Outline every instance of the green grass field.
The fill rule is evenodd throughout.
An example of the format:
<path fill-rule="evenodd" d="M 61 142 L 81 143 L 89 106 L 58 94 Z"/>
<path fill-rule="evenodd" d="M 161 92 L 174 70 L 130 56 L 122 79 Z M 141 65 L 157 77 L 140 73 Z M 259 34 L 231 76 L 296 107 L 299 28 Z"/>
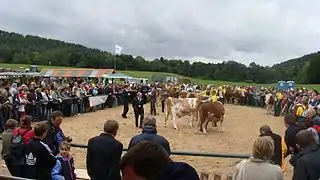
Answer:
<path fill-rule="evenodd" d="M 276 86 L 276 84 L 260 84 L 241 82 L 237 82 L 221 81 L 209 80 L 186 77 L 182 77 L 185 78 L 190 79 L 192 83 L 203 84 L 225 85 L 244 85 L 261 86 L 265 87 Z M 172 73 L 159 72 L 139 71 L 122 71 L 120 70 L 116 72 L 120 72 L 133 77 L 140 78 L 144 78 L 151 79 L 152 76 L 161 76 L 166 75 L 177 76 L 181 77 L 182 76 Z M 21 68 L 22 69 L 30 67 L 28 66 L 30 65 L 22 64 L 12 64 L 0 63 L 0 68 L 6 68 L 17 69 Z M 320 92 L 320 84 L 298 84 L 295 86 L 300 87 L 305 87 L 309 89 L 316 89 Z M 71 67 L 51 66 L 45 66 L 39 65 L 40 68 L 73 68 Z"/>

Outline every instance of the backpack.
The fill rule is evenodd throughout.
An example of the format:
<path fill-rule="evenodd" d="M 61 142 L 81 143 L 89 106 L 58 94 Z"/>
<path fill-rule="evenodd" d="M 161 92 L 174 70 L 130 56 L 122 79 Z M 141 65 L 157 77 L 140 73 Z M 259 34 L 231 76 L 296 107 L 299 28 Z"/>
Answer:
<path fill-rule="evenodd" d="M 18 134 L 14 136 L 13 137 L 11 141 L 11 145 L 9 151 L 11 157 L 19 160 L 24 157 L 25 147 L 24 138 L 23 138 L 26 133 L 30 131 L 30 129 L 27 129 L 24 133 L 20 134 L 20 129 L 18 129 Z"/>

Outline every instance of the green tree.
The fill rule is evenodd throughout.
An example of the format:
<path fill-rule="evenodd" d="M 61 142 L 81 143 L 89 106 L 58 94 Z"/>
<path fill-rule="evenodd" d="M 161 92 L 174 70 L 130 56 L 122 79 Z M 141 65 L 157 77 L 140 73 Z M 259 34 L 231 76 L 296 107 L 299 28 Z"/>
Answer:
<path fill-rule="evenodd" d="M 270 67 L 264 67 L 252 62 L 249 66 L 233 61 L 228 61 L 216 64 L 197 62 L 191 63 L 188 61 L 180 59 L 167 59 L 163 57 L 157 58 L 153 60 L 148 60 L 140 56 L 134 57 L 131 55 L 123 54 L 118 56 L 114 56 L 109 52 L 99 50 L 90 48 L 77 44 L 68 43 L 61 41 L 33 36 L 28 35 L 24 36 L 20 34 L 6 32 L 0 30 L 0 62 L 5 63 L 28 64 L 48 65 L 50 63 L 55 66 L 64 66 L 94 68 L 113 68 L 115 59 L 117 70 L 125 70 L 148 71 L 161 72 L 176 73 L 180 75 L 208 79 L 230 81 L 243 81 L 259 83 L 269 83 L 276 82 L 280 80 L 294 80 L 299 83 L 319 83 L 319 76 L 317 72 L 319 68 L 320 58 L 320 52 L 317 52 L 283 62 Z"/>
<path fill-rule="evenodd" d="M 26 55 L 22 53 L 15 53 L 13 57 L 12 63 L 17 64 L 29 64 L 31 63 L 30 58 Z"/>

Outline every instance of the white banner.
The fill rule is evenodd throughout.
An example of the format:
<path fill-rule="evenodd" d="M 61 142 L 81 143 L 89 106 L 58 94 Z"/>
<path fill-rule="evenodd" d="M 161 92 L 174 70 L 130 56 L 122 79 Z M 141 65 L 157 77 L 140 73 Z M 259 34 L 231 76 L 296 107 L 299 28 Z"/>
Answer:
<path fill-rule="evenodd" d="M 123 48 L 121 46 L 117 45 L 115 45 L 115 54 L 117 55 L 121 55 L 122 53 Z"/>
<path fill-rule="evenodd" d="M 98 95 L 100 96 L 95 96 L 89 97 L 89 101 L 90 107 L 96 106 L 102 104 L 106 102 L 108 95 Z"/>

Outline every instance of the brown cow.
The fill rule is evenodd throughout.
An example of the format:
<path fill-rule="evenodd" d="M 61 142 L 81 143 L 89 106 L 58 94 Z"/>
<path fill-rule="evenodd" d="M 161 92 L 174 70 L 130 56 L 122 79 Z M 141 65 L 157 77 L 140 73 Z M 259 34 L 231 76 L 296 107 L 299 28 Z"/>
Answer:
<path fill-rule="evenodd" d="M 203 102 L 200 106 L 198 110 L 199 112 L 199 118 L 198 127 L 201 132 L 202 130 L 205 135 L 206 133 L 207 126 L 209 122 L 210 121 L 212 121 L 214 123 L 220 122 L 220 131 L 224 131 L 222 127 L 225 111 L 224 107 L 222 103 L 218 101 L 214 102 L 208 101 L 210 102 Z"/>

